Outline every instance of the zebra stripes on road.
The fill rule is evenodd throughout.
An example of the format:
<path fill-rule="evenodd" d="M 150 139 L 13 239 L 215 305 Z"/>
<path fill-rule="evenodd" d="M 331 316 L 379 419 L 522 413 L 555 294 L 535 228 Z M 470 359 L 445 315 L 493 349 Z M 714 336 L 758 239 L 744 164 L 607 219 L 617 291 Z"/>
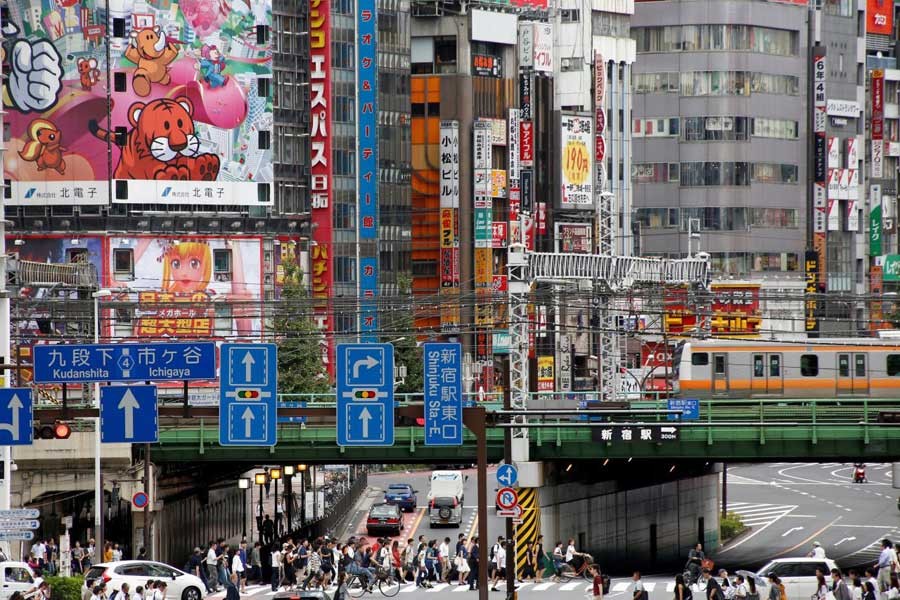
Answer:
<path fill-rule="evenodd" d="M 728 502 L 728 512 L 733 512 L 739 515 L 746 526 L 756 527 L 767 526 L 786 516 L 798 508 L 798 505 L 785 505 L 764 503 Z"/>

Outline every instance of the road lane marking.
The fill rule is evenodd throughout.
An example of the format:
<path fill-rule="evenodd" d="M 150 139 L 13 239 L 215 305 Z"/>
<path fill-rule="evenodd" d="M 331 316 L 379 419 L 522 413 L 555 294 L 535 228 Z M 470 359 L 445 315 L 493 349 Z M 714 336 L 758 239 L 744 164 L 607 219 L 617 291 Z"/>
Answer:
<path fill-rule="evenodd" d="M 476 514 L 468 533 L 466 540 L 467 546 L 475 534 L 478 524 L 478 518 L 477 514 Z"/>
<path fill-rule="evenodd" d="M 533 591 L 544 591 L 548 589 L 554 585 L 554 582 L 544 582 L 546 583 L 537 584 L 533 589 Z"/>
<path fill-rule="evenodd" d="M 618 582 L 612 586 L 611 591 L 614 592 L 623 592 L 627 590 L 632 584 L 628 582 Z"/>
<path fill-rule="evenodd" d="M 839 521 L 843 517 L 837 517 L 827 525 L 826 525 L 808 537 L 792 547 L 775 555 L 775 557 L 779 557 L 794 551 L 806 544 L 809 544 L 813 540 L 819 536 L 831 526 Z"/>
<path fill-rule="evenodd" d="M 446 583 L 437 583 L 439 584 L 435 584 L 431 590 L 428 591 L 436 593 L 450 586 Z"/>
<path fill-rule="evenodd" d="M 560 587 L 560 591 L 570 591 L 576 589 L 582 582 L 576 580 L 565 584 Z"/>

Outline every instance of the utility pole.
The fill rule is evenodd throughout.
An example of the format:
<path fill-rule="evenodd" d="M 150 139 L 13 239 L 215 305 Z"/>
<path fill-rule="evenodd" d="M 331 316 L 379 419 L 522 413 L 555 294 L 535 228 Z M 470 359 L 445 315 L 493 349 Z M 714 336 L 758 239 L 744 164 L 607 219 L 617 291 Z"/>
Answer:
<path fill-rule="evenodd" d="M 505 522 L 506 556 L 506 596 L 507 600 L 514 600 L 516 597 L 515 587 L 517 578 L 516 567 L 517 562 L 516 557 L 518 546 L 518 542 L 515 538 L 513 519 L 506 517 Z M 512 429 L 506 428 L 504 431 L 504 462 L 508 465 L 512 465 Z M 510 394 L 508 391 L 504 393 L 504 400 L 503 405 L 505 410 L 511 410 Z M 489 550 L 487 546 L 482 546 L 484 555 L 489 556 Z"/>
<path fill-rule="evenodd" d="M 10 300 L 6 286 L 7 274 L 6 229 L 5 206 L 5 194 L 0 194 L 0 271 L 0 316 L 0 359 L 5 364 L 10 363 Z M 9 510 L 11 506 L 12 476 L 12 446 L 5 446 L 0 449 L 2 453 L 2 489 L 0 489 L 0 510 Z M 10 388 L 9 373 L 3 373 L 2 378 L 2 388 Z M 3 124 L 3 113 L 0 111 L 0 128 Z M 3 152 L 0 148 L 0 160 L 3 156 Z M 2 40 L 2 32 L 0 32 L 0 40 Z"/>

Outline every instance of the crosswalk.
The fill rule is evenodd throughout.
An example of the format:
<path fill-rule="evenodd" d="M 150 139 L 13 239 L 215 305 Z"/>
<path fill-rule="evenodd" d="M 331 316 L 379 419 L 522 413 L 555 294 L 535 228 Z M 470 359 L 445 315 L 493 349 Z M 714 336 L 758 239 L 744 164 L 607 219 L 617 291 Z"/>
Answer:
<path fill-rule="evenodd" d="M 863 564 L 876 563 L 882 550 L 882 540 L 886 537 L 895 539 L 900 532 L 900 528 L 895 528 L 892 530 L 887 530 L 869 545 L 848 555 L 838 558 L 841 559 L 852 558 L 855 564 Z"/>
<path fill-rule="evenodd" d="M 764 503 L 728 502 L 728 512 L 733 512 L 738 514 L 741 518 L 744 525 L 756 528 L 766 527 L 786 516 L 798 508 L 798 505 L 788 505 Z"/>

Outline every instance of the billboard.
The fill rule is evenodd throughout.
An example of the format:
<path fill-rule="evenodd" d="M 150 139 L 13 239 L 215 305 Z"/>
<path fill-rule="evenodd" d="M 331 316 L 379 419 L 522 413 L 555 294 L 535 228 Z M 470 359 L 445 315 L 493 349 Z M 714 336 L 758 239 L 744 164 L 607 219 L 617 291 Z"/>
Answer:
<path fill-rule="evenodd" d="M 271 143 L 272 113 L 271 84 L 271 0 L 248 0 L 238 3 L 186 0 L 135 4 L 126 0 L 111 5 L 89 2 L 18 0 L 10 6 L 12 36 L 3 44 L 10 57 L 10 74 L 3 95 L 9 97 L 10 152 L 4 153 L 4 174 L 12 183 L 10 205 L 138 203 L 212 205 L 271 205 L 273 172 Z"/>
<path fill-rule="evenodd" d="M 814 250 L 805 252 L 805 332 L 811 337 L 818 337 L 819 326 L 819 322 L 817 300 L 816 294 L 820 291 L 819 281 L 821 270 L 818 251 Z"/>
<path fill-rule="evenodd" d="M 893 30 L 893 18 L 894 4 L 893 0 L 867 0 L 866 25 L 866 29 L 867 33 L 884 35 L 890 35 Z"/>
<path fill-rule="evenodd" d="M 556 223 L 556 251 L 564 253 L 579 253 L 590 254 L 592 251 L 592 244 L 593 226 L 588 223 Z"/>
<path fill-rule="evenodd" d="M 561 185 L 561 206 L 565 208 L 584 207 L 593 205 L 593 156 L 589 149 L 593 144 L 593 132 L 592 119 L 588 117 L 571 115 L 561 115 L 560 155 Z"/>
<path fill-rule="evenodd" d="M 713 296 L 711 304 L 710 327 L 712 333 L 747 336 L 756 336 L 760 334 L 762 319 L 759 284 L 713 284 L 711 289 Z M 686 334 L 699 329 L 700 323 L 696 310 L 685 287 L 665 291 L 664 300 L 665 311 L 664 320 L 665 331 L 670 334 Z"/>
<path fill-rule="evenodd" d="M 553 42 L 553 32 L 552 25 L 548 23 L 523 21 L 518 24 L 519 43 L 519 66 L 532 69 L 537 72 L 552 72 L 553 60 L 552 56 Z"/>
<path fill-rule="evenodd" d="M 880 69 L 874 69 L 871 74 L 871 178 L 883 178 L 883 160 L 884 146 L 883 142 L 884 132 L 884 71 Z"/>

